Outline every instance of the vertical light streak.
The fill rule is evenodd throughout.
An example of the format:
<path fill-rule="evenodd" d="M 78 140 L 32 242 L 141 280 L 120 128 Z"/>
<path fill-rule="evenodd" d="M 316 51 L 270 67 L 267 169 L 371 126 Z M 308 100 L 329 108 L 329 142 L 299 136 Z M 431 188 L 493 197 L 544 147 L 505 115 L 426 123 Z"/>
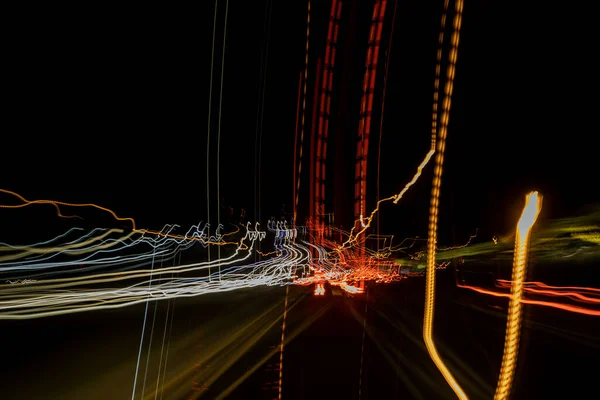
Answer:
<path fill-rule="evenodd" d="M 141 398 L 143 399 L 144 397 L 145 390 L 147 379 L 149 367 L 149 362 L 151 357 L 151 353 L 153 338 L 154 331 L 156 320 L 158 306 L 158 302 L 153 302 L 154 312 L 153 311 L 152 323 L 150 331 L 149 343 L 148 348 L 146 364 L 145 368 L 143 385 Z"/>
<path fill-rule="evenodd" d="M 322 78 L 320 74 L 322 58 L 317 58 L 316 69 L 316 76 L 314 89 L 313 110 L 311 117 L 312 119 L 311 128 L 310 151 L 309 180 L 309 214 L 311 223 L 314 223 L 316 213 L 319 211 L 315 209 L 315 184 L 316 150 L 317 120 L 317 116 L 319 97 L 319 83 Z"/>
<path fill-rule="evenodd" d="M 441 64 L 442 50 L 446 20 L 446 16 L 449 0 L 445 0 L 441 22 L 441 28 L 439 38 L 439 48 L 437 53 L 436 76 L 434 83 L 434 96 L 431 143 L 430 149 L 419 166 L 411 181 L 407 183 L 400 193 L 385 199 L 379 199 L 379 195 L 377 202 L 376 207 L 367 218 L 356 212 L 357 206 L 355 201 L 355 222 L 348 238 L 338 249 L 339 250 L 346 248 L 350 245 L 356 243 L 357 239 L 369 228 L 375 214 L 377 213 L 377 224 L 379 220 L 379 207 L 381 203 L 392 200 L 393 204 L 397 204 L 403 197 L 404 195 L 420 177 L 423 170 L 429 162 L 435 152 L 436 146 L 439 95 L 438 93 Z M 382 120 L 383 118 L 383 103 L 382 105 Z M 355 184 L 355 199 L 357 191 Z M 356 179 L 360 179 L 357 174 Z M 395 7 L 394 14 L 397 11 Z M 386 75 L 387 73 L 387 65 L 386 67 Z"/>
<path fill-rule="evenodd" d="M 342 2 L 337 0 L 332 0 L 331 5 L 322 75 L 319 113 L 318 122 L 318 129 L 316 154 L 315 185 L 315 219 L 313 223 L 319 231 L 318 240 L 317 244 L 322 245 L 323 235 L 323 218 L 325 211 L 325 190 L 327 146 L 331 99 L 331 93 L 333 81 L 333 70 L 335 65 L 336 45 L 338 33 L 338 23 L 341 13 Z"/>
<path fill-rule="evenodd" d="M 363 83 L 363 93 L 361 101 L 361 106 L 356 157 L 357 161 L 355 165 L 355 200 L 354 198 L 355 218 L 361 223 L 356 227 L 358 231 L 363 224 L 364 226 L 363 217 L 366 212 L 366 198 L 367 162 L 371 125 L 373 102 L 373 96 L 375 88 L 376 73 L 380 46 L 380 41 L 387 2 L 387 0 L 378 0 L 374 5 L 373 9 L 371 26 L 369 34 L 369 41 L 365 65 L 365 71 Z M 362 245 L 359 249 L 359 255 L 364 257 L 365 253 L 365 249 Z"/>
<path fill-rule="evenodd" d="M 171 311 L 171 305 L 174 299 L 169 299 L 167 302 L 167 310 L 166 314 L 165 321 L 161 343 L 161 348 L 159 361 L 158 368 L 158 373 L 156 381 L 155 400 L 157 400 L 160 387 L 161 387 L 161 373 L 163 370 L 163 359 L 165 347 L 165 343 L 167 335 L 167 331 L 169 324 L 169 319 Z M 166 372 L 166 359 L 165 361 L 165 374 Z M 173 279 L 174 274 L 171 274 L 171 279 Z M 162 396 L 162 390 L 161 392 L 161 398 Z"/>
<path fill-rule="evenodd" d="M 208 119 L 206 159 L 206 172 L 207 206 L 207 226 L 210 222 L 210 173 L 209 175 L 210 167 L 209 161 L 210 159 L 210 138 L 211 124 L 212 102 L 213 75 L 214 71 L 214 56 L 215 48 L 216 28 L 218 5 L 218 0 L 215 0 L 215 8 L 213 22 L 213 38 L 212 42 L 211 65 L 211 69 L 209 89 Z M 210 263 L 210 244 L 207 249 L 208 255 L 208 260 Z M 210 268 L 208 271 L 210 277 Z"/>
<path fill-rule="evenodd" d="M 362 399 L 362 383 L 363 371 L 364 355 L 364 351 L 366 335 L 366 328 L 368 308 L 368 299 L 369 293 L 368 290 L 366 294 L 365 307 L 363 325 L 363 329 L 361 345 L 361 355 L 359 375 L 359 379 L 358 400 Z"/>
<path fill-rule="evenodd" d="M 382 95 L 380 123 L 378 147 L 377 183 L 377 205 L 380 201 L 380 181 L 381 159 L 381 149 L 383 126 L 385 103 L 385 99 L 387 88 L 387 84 L 389 67 L 389 63 L 392 45 L 396 13 L 397 12 L 398 0 L 396 0 L 394 4 L 394 9 L 392 17 L 392 23 L 390 33 L 390 39 L 388 45 L 387 55 L 385 65 L 385 70 Z M 380 236 L 380 213 L 377 213 L 377 235 Z M 377 242 L 377 250 L 380 251 L 379 240 Z"/>
<path fill-rule="evenodd" d="M 175 298 L 169 300 L 171 306 L 171 310 L 169 326 L 169 337 L 167 343 L 167 347 L 165 356 L 165 360 L 162 378 L 161 385 L 161 393 L 160 400 L 164 399 L 163 398 L 164 390 L 164 380 L 165 380 L 168 363 L 170 343 L 174 316 L 175 304 Z M 179 255 L 179 259 L 175 265 L 181 265 L 181 252 L 177 255 Z M 171 279 L 173 279 L 175 275 L 174 271 L 171 275 Z"/>
<path fill-rule="evenodd" d="M 433 101 L 432 120 L 431 143 L 431 149 L 435 151 L 437 135 L 438 109 L 439 107 L 439 92 L 441 69 L 441 64 L 443 51 L 444 37 L 449 0 L 445 0 L 440 26 L 440 30 L 438 38 L 438 50 L 436 54 L 436 62 L 434 86 Z"/>
<path fill-rule="evenodd" d="M 286 290 L 284 308 L 283 318 L 282 325 L 282 330 L 280 347 L 279 374 L 278 397 L 279 400 L 283 399 L 282 398 L 282 390 L 283 368 L 284 342 L 285 338 L 285 333 L 287 312 L 288 302 L 289 289 L 289 285 L 287 285 Z"/>
<path fill-rule="evenodd" d="M 146 304 L 142 329 L 140 344 L 137 361 L 132 394 L 132 400 L 136 399 L 135 398 L 135 393 L 136 389 L 140 363 L 143 346 L 145 331 L 146 324 L 147 320 L 149 301 L 146 301 Z M 151 272 L 154 269 L 155 253 L 154 251 L 153 254 L 151 268 Z M 152 272 L 151 273 L 148 288 L 150 289 L 152 281 Z M 148 297 L 152 296 L 148 293 Z M 143 394 L 142 397 L 143 399 Z"/>
<path fill-rule="evenodd" d="M 435 264 L 440 190 L 446 140 L 456 63 L 462 18 L 463 0 L 455 0 L 455 12 L 449 57 L 449 62 L 446 73 L 445 94 L 443 104 L 437 143 L 437 150 L 432 189 L 431 195 L 429 223 L 425 304 L 423 334 L 424 342 L 432 360 L 447 382 L 459 399 L 469 399 L 439 355 L 433 339 L 433 327 L 435 300 Z"/>
<path fill-rule="evenodd" d="M 528 248 L 531 230 L 538 216 L 541 209 L 542 197 L 536 192 L 532 192 L 526 195 L 525 205 L 517 225 L 516 234 L 512 276 L 511 293 L 509 304 L 505 338 L 505 343 L 500 373 L 494 399 L 503 400 L 508 398 L 512 385 L 518 355 L 522 314 L 522 307 L 523 289 L 527 264 Z"/>
<path fill-rule="evenodd" d="M 216 153 L 217 161 L 217 226 L 221 225 L 220 216 L 221 201 L 220 198 L 220 145 L 221 131 L 222 109 L 223 91 L 224 69 L 227 30 L 228 10 L 228 0 L 226 0 L 225 15 L 222 52 L 221 66 L 220 89 L 218 118 L 217 137 L 217 155 Z M 218 275 L 220 281 L 221 279 L 221 251 L 220 253 L 221 245 L 217 246 L 218 256 Z"/>
<path fill-rule="evenodd" d="M 272 2 L 268 1 L 265 7 L 265 17 L 263 26 L 264 40 L 264 44 L 261 48 L 261 67 L 259 79 L 259 83 L 260 87 L 258 92 L 256 129 L 255 142 L 255 152 L 254 156 L 255 166 L 254 184 L 255 198 L 254 217 L 256 221 L 261 221 L 261 191 L 262 175 L 261 171 L 262 167 L 262 145 L 265 95 L 268 63 L 268 56 Z M 255 261 L 260 254 L 261 244 L 259 241 L 258 246 L 258 250 L 255 254 Z"/>
<path fill-rule="evenodd" d="M 303 95 L 302 108 L 300 144 L 297 178 L 296 188 L 296 195 L 294 205 L 294 221 L 297 221 L 297 209 L 299 198 L 299 192 L 301 179 L 303 147 L 305 126 L 306 95 L 307 91 L 307 84 L 308 64 L 310 29 L 310 18 L 311 2 L 308 0 L 307 24 L 306 31 L 306 40 L 305 61 L 304 76 Z"/>
<path fill-rule="evenodd" d="M 293 188 L 292 209 L 293 214 L 292 228 L 295 228 L 296 224 L 296 209 L 295 205 L 296 195 L 296 186 L 297 172 L 296 165 L 298 138 L 298 134 L 300 113 L 300 109 L 302 88 L 303 75 L 300 71 L 299 75 L 298 94 L 296 116 L 296 121 L 294 141 L 293 171 L 293 179 L 292 184 Z"/>

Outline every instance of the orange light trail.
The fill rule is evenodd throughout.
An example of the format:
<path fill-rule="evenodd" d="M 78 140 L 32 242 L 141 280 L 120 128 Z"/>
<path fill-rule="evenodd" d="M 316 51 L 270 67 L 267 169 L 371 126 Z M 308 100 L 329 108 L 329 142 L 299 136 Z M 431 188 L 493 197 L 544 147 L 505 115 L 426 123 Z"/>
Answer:
<path fill-rule="evenodd" d="M 548 307 L 590 316 L 600 316 L 600 310 L 595 310 L 577 306 L 558 303 L 554 302 L 533 300 L 521 298 L 520 302 L 524 304 L 536 305 Z M 468 289 L 480 293 L 498 297 L 513 299 L 513 296 L 509 293 L 505 293 L 487 289 L 476 286 L 457 284 L 458 287 Z"/>
<path fill-rule="evenodd" d="M 524 287 L 530 286 L 534 286 L 546 289 L 563 290 L 573 290 L 587 292 L 592 292 L 600 294 L 600 288 L 587 287 L 567 286 L 553 286 L 545 284 L 541 282 L 524 282 Z M 512 281 L 498 279 L 497 281 L 500 287 L 510 287 Z"/>
<path fill-rule="evenodd" d="M 433 337 L 433 330 L 435 299 L 435 283 L 437 235 L 440 190 L 446 141 L 453 88 L 462 16 L 463 0 L 456 0 L 455 5 L 455 10 L 451 40 L 451 46 L 449 54 L 449 62 L 447 67 L 441 118 L 437 141 L 437 148 L 429 214 L 429 223 L 427 249 L 427 262 L 425 308 L 424 313 L 423 338 L 428 352 L 432 360 L 458 398 L 464 400 L 469 398 L 452 374 L 438 353 Z"/>
<path fill-rule="evenodd" d="M 518 355 L 522 314 L 523 283 L 525 279 L 528 252 L 531 230 L 537 219 L 541 208 L 542 198 L 537 192 L 531 192 L 526 197 L 525 205 L 517 226 L 515 242 L 515 249 L 511 290 L 506 329 L 505 343 L 502 363 L 494 399 L 501 400 L 508 398 L 512 386 Z"/>
<path fill-rule="evenodd" d="M 558 287 L 545 285 L 539 282 L 534 282 L 530 283 L 524 282 L 524 291 L 535 294 L 557 297 L 566 297 L 572 300 L 584 303 L 595 304 L 600 304 L 600 298 L 589 297 L 585 294 L 580 293 L 580 291 L 586 291 L 586 289 L 593 292 L 600 292 L 600 290 L 592 288 L 564 287 Z M 511 287 L 511 281 L 504 281 L 496 286 L 503 288 L 507 288 Z M 530 287 L 527 287 L 528 284 L 543 287 L 548 287 L 545 289 L 538 289 Z M 569 291 L 574 290 L 576 291 Z"/>
<path fill-rule="evenodd" d="M 132 225 L 132 229 L 136 231 L 136 224 L 133 218 L 122 218 L 116 215 L 116 213 L 109 209 L 92 203 L 80 204 L 70 203 L 51 200 L 27 200 L 22 196 L 12 191 L 4 189 L 0 189 L 0 192 L 14 196 L 21 200 L 24 204 L 8 205 L 0 204 L 0 208 L 13 209 L 21 208 L 36 204 L 49 204 L 55 207 L 57 211 L 57 215 L 62 218 L 82 218 L 78 216 L 66 216 L 61 213 L 60 206 L 77 207 L 91 207 L 110 213 L 117 221 L 129 221 Z"/>
<path fill-rule="evenodd" d="M 125 221 L 131 223 L 132 231 L 120 239 L 123 240 L 130 238 L 134 233 L 149 234 L 174 239 L 190 241 L 198 241 L 205 245 L 215 245 L 220 246 L 229 245 L 247 247 L 239 242 L 228 242 L 221 239 L 239 233 L 240 229 L 236 225 L 236 230 L 220 235 L 218 240 L 211 240 L 210 238 L 198 237 L 189 237 L 179 234 L 167 233 L 154 230 L 138 229 L 135 220 L 129 217 L 120 217 L 112 210 L 93 203 L 72 203 L 46 199 L 30 200 L 19 194 L 10 190 L 0 188 L 0 192 L 14 196 L 24 203 L 14 205 L 0 204 L 0 208 L 7 209 L 15 209 L 22 208 L 34 205 L 47 204 L 51 205 L 56 209 L 58 218 L 73 218 L 84 219 L 79 216 L 65 216 L 61 211 L 60 206 L 68 207 L 93 208 L 109 213 L 116 221 Z M 123 233 L 123 229 L 112 229 L 106 233 L 76 245 L 64 246 L 60 248 L 26 248 L 27 251 L 23 253 L 0 257 L 0 261 L 15 260 L 26 256 L 33 253 L 44 253 L 50 251 L 55 251 L 71 249 L 85 246 L 102 239 L 113 232 Z M 77 252 L 70 251 L 71 254 L 83 254 L 91 250 L 84 249 Z M 103 248 L 108 248 L 117 244 L 117 241 L 112 243 L 103 245 Z M 94 252 L 101 247 L 93 247 Z M 19 246 L 12 246 L 19 249 Z"/>

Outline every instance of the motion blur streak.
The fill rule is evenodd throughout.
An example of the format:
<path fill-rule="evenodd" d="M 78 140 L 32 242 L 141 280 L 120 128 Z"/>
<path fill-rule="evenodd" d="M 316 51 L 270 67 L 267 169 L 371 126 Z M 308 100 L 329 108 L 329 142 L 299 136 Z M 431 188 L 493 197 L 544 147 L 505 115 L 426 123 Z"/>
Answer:
<path fill-rule="evenodd" d="M 565 297 L 571 300 L 584 303 L 593 304 L 600 304 L 600 298 L 590 297 L 589 294 L 596 296 L 600 295 L 600 289 L 583 287 L 563 287 L 551 286 L 538 282 L 524 282 L 524 291 L 534 294 L 545 295 L 556 297 Z M 511 288 L 511 281 L 502 280 L 498 280 L 497 287 L 507 288 Z M 539 289 L 528 287 L 532 285 L 543 289 Z"/>
<path fill-rule="evenodd" d="M 309 55 L 310 24 L 311 0 L 308 0 L 307 8 L 306 33 L 305 63 L 304 74 L 302 109 L 300 128 L 300 137 L 299 156 L 296 185 L 294 206 L 293 211 L 294 224 L 296 223 L 297 215 L 297 209 L 299 201 L 299 193 L 301 180 L 303 148 L 305 128 L 306 102 L 307 86 L 307 82 Z"/>
<path fill-rule="evenodd" d="M 595 310 L 577 306 L 546 301 L 533 300 L 521 298 L 520 302 L 523 304 L 538 305 L 575 313 L 592 316 L 600 316 L 600 310 Z M 457 284 L 458 287 L 468 289 L 480 293 L 490 295 L 497 297 L 503 297 L 511 299 L 514 297 L 509 293 L 504 293 L 486 289 L 480 287 L 467 285 Z"/>
<path fill-rule="evenodd" d="M 121 218 L 117 216 L 114 212 L 106 208 L 91 203 L 85 204 L 76 204 L 56 201 L 50 200 L 35 200 L 31 201 L 26 199 L 20 195 L 10 190 L 0 189 L 0 192 L 12 195 L 20 199 L 24 203 L 16 205 L 6 205 L 0 204 L 0 208 L 12 209 L 18 208 L 22 208 L 30 205 L 37 204 L 49 204 L 54 206 L 57 211 L 57 216 L 64 218 L 81 218 L 78 216 L 66 216 L 62 214 L 60 210 L 60 206 L 79 207 L 91 207 L 110 213 L 116 220 L 121 221 L 127 221 L 131 222 L 133 231 L 136 227 L 135 221 L 131 218 Z"/>
<path fill-rule="evenodd" d="M 505 344 L 501 368 L 495 395 L 495 400 L 503 400 L 508 398 L 512 386 L 518 354 L 522 314 L 522 305 L 521 301 L 523 294 L 523 283 L 525 278 L 528 248 L 531 230 L 539 214 L 541 207 L 542 197 L 536 192 L 531 192 L 526 197 L 525 207 L 517 225 L 515 244 L 515 248 L 511 292 L 506 330 Z"/>
<path fill-rule="evenodd" d="M 358 237 L 364 233 L 370 227 L 374 217 L 379 212 L 379 208 L 382 203 L 390 201 L 396 204 L 402 199 L 405 194 L 418 180 L 422 174 L 423 169 L 427 166 L 433 155 L 435 155 L 438 123 L 439 91 L 442 52 L 444 36 L 444 32 L 446 24 L 446 18 L 449 0 L 445 0 L 444 5 L 444 9 L 441 20 L 439 38 L 439 47 L 436 56 L 436 63 L 433 100 L 431 145 L 430 149 L 426 154 L 423 160 L 419 165 L 415 174 L 411 180 L 407 183 L 401 191 L 397 194 L 377 201 L 375 209 L 371 211 L 369 217 L 366 217 L 361 214 L 360 218 L 356 220 L 348 238 L 338 249 L 340 250 L 356 244 Z M 361 229 L 354 233 L 355 228 L 360 221 Z"/>
<path fill-rule="evenodd" d="M 282 330 L 280 348 L 279 371 L 279 385 L 278 396 L 279 400 L 281 400 L 282 396 L 283 369 L 283 361 L 284 351 L 285 335 L 286 323 L 289 293 L 289 286 L 286 286 L 286 292 L 285 296 L 284 309 L 282 323 Z"/>
<path fill-rule="evenodd" d="M 439 355 L 433 339 L 433 327 L 435 300 L 435 274 L 436 266 L 435 261 L 437 242 L 437 230 L 441 181 L 447 132 L 453 87 L 462 16 L 463 0 L 456 0 L 453 27 L 445 87 L 440 127 L 438 134 L 436 159 L 431 196 L 428 241 L 425 307 L 424 315 L 423 336 L 427 349 L 431 358 L 459 399 L 468 399 L 466 394 L 448 369 Z"/>

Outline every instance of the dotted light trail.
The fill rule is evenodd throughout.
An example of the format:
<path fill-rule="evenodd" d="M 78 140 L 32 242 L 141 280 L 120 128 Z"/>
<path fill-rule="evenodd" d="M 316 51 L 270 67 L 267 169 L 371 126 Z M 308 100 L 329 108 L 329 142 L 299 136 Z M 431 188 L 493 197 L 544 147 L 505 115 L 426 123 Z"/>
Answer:
<path fill-rule="evenodd" d="M 425 307 L 424 315 L 423 336 L 426 347 L 432 360 L 447 382 L 459 399 L 469 399 L 439 355 L 433 339 L 433 329 L 435 298 L 435 275 L 436 267 L 435 262 L 437 242 L 437 230 L 441 181 L 443 167 L 444 155 L 453 87 L 462 16 L 463 0 L 456 0 L 455 5 L 455 12 L 447 72 L 437 144 L 437 150 L 430 207 L 428 242 Z"/>

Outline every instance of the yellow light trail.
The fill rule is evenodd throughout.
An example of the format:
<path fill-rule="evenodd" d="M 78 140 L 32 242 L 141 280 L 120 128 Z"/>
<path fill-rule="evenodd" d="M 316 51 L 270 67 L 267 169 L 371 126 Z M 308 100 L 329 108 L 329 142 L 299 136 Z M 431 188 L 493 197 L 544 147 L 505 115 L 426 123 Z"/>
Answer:
<path fill-rule="evenodd" d="M 463 0 L 455 0 L 455 11 L 449 56 L 449 63 L 447 67 L 443 102 L 437 144 L 437 150 L 431 196 L 429 222 L 425 304 L 423 334 L 425 345 L 432 360 L 458 398 L 466 400 L 468 397 L 445 364 L 438 352 L 433 339 L 433 328 L 435 301 L 435 273 L 436 267 L 435 262 L 437 242 L 437 230 L 441 181 L 449 117 L 455 72 L 462 17 Z"/>
<path fill-rule="evenodd" d="M 511 291 L 511 295 L 509 305 L 505 339 L 505 344 L 500 373 L 494 399 L 499 400 L 507 399 L 511 390 L 518 354 L 522 316 L 522 308 L 523 288 L 525 277 L 529 242 L 531 230 L 539 214 L 541 208 L 542 198 L 537 192 L 531 192 L 526 197 L 525 205 L 521 216 L 518 222 L 516 232 L 512 278 Z"/>

